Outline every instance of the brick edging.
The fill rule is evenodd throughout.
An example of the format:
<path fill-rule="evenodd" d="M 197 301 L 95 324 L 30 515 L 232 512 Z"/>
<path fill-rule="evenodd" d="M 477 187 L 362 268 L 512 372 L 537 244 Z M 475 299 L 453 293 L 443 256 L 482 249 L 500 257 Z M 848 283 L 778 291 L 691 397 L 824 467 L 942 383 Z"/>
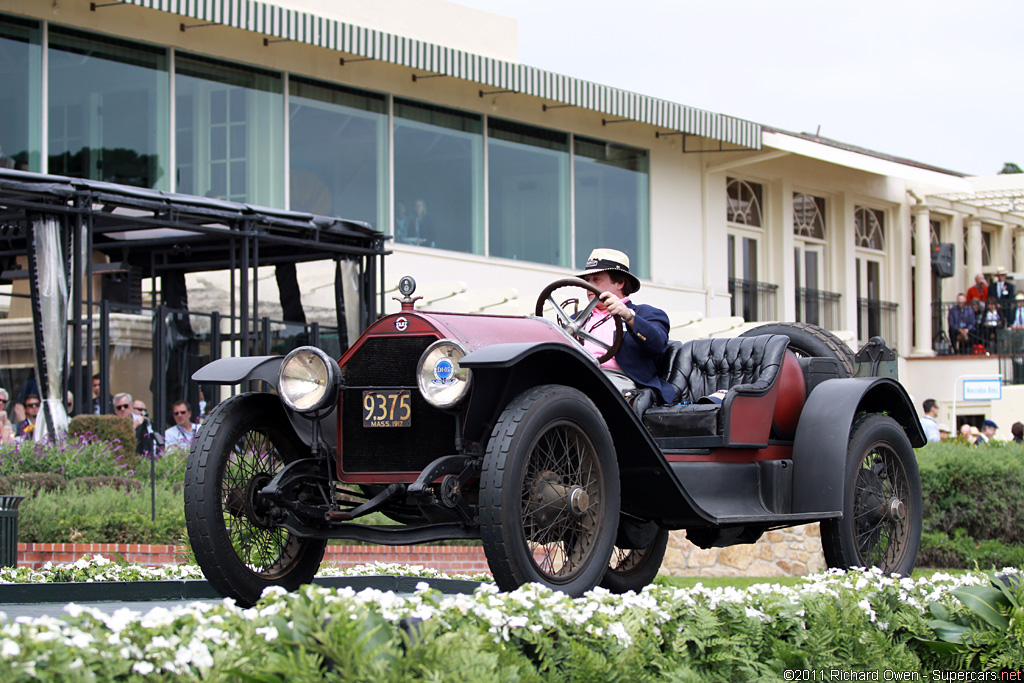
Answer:
<path fill-rule="evenodd" d="M 342 567 L 377 562 L 420 565 L 446 572 L 461 573 L 490 572 L 481 546 L 387 546 L 329 545 L 325 551 L 324 562 Z M 41 568 L 46 562 L 67 563 L 76 561 L 85 555 L 100 555 L 116 561 L 126 561 L 147 566 L 185 563 L 188 546 L 146 544 L 74 543 L 18 543 L 18 567 Z"/>

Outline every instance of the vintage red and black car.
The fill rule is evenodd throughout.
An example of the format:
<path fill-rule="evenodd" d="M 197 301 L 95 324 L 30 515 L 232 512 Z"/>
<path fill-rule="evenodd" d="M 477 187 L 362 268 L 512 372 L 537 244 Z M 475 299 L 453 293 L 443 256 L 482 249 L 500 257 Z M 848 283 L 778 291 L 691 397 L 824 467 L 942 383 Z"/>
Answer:
<path fill-rule="evenodd" d="M 830 567 L 875 566 L 887 572 L 910 573 L 915 563 L 921 529 L 921 488 L 913 449 L 926 441 L 908 395 L 895 377 L 895 356 L 877 337 L 855 356 L 843 342 L 821 328 L 799 323 L 771 323 L 737 337 L 671 342 L 659 366 L 664 377 L 679 390 L 676 403 L 663 405 L 650 389 L 628 397 L 617 391 L 581 343 L 580 323 L 594 306 L 576 312 L 557 300 L 565 287 L 593 288 L 577 278 L 555 282 L 539 295 L 534 317 L 415 311 L 414 281 L 402 278 L 402 311 L 380 318 L 337 360 L 315 347 L 301 347 L 284 356 L 219 359 L 192 376 L 203 384 L 260 384 L 266 390 L 238 394 L 221 402 L 203 424 L 190 452 L 185 487 L 187 529 L 197 560 L 213 587 L 244 604 L 253 604 L 267 586 L 297 587 L 313 579 L 330 538 L 394 545 L 453 539 L 480 539 L 496 583 L 505 590 L 536 581 L 577 596 L 599 584 L 616 591 L 637 590 L 652 581 L 662 562 L 670 530 L 684 529 L 689 540 L 703 548 L 753 542 L 770 530 L 819 521 L 825 560 Z M 369 513 L 380 513 L 393 523 L 362 524 Z M 605 357 L 617 351 L 622 323 Z"/>

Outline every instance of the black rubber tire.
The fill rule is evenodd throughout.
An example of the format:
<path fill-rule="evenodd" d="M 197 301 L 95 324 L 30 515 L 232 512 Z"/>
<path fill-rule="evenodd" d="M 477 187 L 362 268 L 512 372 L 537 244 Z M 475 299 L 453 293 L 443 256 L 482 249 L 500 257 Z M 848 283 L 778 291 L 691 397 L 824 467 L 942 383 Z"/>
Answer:
<path fill-rule="evenodd" d="M 666 552 L 669 535 L 668 530 L 659 529 L 651 545 L 638 549 L 623 549 L 615 546 L 607 569 L 600 583 L 602 587 L 614 593 L 638 592 L 651 583 L 658 574 Z"/>
<path fill-rule="evenodd" d="M 320 565 L 326 544 L 325 540 L 300 538 L 285 529 L 272 526 L 252 504 L 255 494 L 286 464 L 302 457 L 305 449 L 288 424 L 278 397 L 263 393 L 248 393 L 234 396 L 220 403 L 206 419 L 191 448 L 185 476 L 184 496 L 186 527 L 196 560 L 211 585 L 220 593 L 247 607 L 256 603 L 265 588 L 275 585 L 292 591 L 313 579 Z"/>
<path fill-rule="evenodd" d="M 513 590 L 526 583 L 537 582 L 577 598 L 597 585 L 605 572 L 617 532 L 620 495 L 617 461 L 611 435 L 598 409 L 588 397 L 574 388 L 558 385 L 544 385 L 525 391 L 508 404 L 494 428 L 485 452 L 480 483 L 481 540 L 495 581 L 501 590 Z"/>
<path fill-rule="evenodd" d="M 843 517 L 821 522 L 822 545 L 827 565 L 832 568 L 877 567 L 887 574 L 909 575 L 915 566 L 922 529 L 922 493 L 918 467 L 913 449 L 904 431 L 893 418 L 878 414 L 861 414 L 851 427 L 843 490 Z"/>
<path fill-rule="evenodd" d="M 834 334 L 816 325 L 797 322 L 778 322 L 765 324 L 744 332 L 739 336 L 746 337 L 767 334 L 779 334 L 788 336 L 790 340 L 789 349 L 799 356 L 836 358 L 840 364 L 840 370 L 844 377 L 853 377 L 855 365 L 854 354 L 847 344 Z"/>

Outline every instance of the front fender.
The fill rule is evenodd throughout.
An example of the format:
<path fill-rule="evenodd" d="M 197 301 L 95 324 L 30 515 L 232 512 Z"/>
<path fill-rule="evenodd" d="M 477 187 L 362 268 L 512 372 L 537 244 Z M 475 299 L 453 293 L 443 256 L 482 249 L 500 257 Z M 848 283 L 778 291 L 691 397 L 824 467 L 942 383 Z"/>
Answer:
<path fill-rule="evenodd" d="M 924 446 L 926 441 L 911 401 L 901 383 L 886 377 L 827 380 L 816 387 L 808 397 L 800 417 L 793 448 L 793 513 L 824 513 L 842 511 L 846 462 L 850 432 L 855 418 L 860 412 L 887 413 L 901 425 L 914 447 Z"/>
<path fill-rule="evenodd" d="M 261 380 L 275 387 L 277 386 L 279 370 L 284 356 L 253 356 L 245 357 L 222 358 L 211 362 L 199 369 L 192 375 L 192 379 L 201 384 L 233 385 L 252 380 Z"/>
<path fill-rule="evenodd" d="M 708 518 L 693 502 L 671 470 L 664 456 L 634 411 L 598 366 L 574 347 L 556 342 L 493 344 L 472 352 L 460 360 L 460 366 L 472 369 L 474 386 L 467 409 L 464 434 L 466 440 L 486 444 L 501 413 L 514 397 L 536 385 L 559 384 L 576 388 L 592 400 L 607 424 L 614 442 L 621 480 L 622 511 L 642 518 L 683 517 Z"/>

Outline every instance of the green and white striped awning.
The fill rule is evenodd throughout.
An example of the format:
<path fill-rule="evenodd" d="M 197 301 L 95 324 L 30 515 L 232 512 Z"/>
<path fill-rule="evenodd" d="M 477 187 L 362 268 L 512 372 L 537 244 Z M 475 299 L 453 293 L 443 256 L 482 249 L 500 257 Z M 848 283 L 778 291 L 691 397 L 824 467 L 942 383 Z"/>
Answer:
<path fill-rule="evenodd" d="M 253 0 L 122 0 L 128 4 L 169 12 L 194 19 L 252 31 L 276 38 L 286 39 L 467 80 L 489 86 L 544 98 L 560 104 L 572 105 L 678 132 L 702 136 L 752 149 L 761 149 L 762 128 L 755 123 L 526 66 L 354 25 L 304 12 Z"/>

